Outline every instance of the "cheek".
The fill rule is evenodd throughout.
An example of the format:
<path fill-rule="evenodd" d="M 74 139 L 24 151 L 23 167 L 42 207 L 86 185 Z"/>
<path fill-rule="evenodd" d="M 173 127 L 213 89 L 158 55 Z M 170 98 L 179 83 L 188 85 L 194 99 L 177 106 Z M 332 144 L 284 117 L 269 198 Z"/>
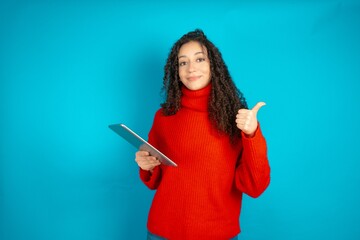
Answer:
<path fill-rule="evenodd" d="M 183 81 L 183 80 L 185 73 L 183 69 L 179 69 L 178 72 L 180 80 Z"/>
<path fill-rule="evenodd" d="M 210 69 L 210 66 L 204 66 L 203 69 L 203 73 L 209 75 L 209 77 L 211 73 Z"/>
<path fill-rule="evenodd" d="M 204 73 L 207 72 L 205 73 L 210 73 L 210 64 L 208 62 L 204 62 L 204 63 L 201 67 L 201 68 Z"/>

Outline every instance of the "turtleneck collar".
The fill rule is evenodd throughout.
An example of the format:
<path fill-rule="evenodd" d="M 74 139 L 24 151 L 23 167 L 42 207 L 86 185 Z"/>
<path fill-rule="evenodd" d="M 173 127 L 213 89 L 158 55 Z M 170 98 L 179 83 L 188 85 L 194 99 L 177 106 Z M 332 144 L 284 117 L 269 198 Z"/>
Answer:
<path fill-rule="evenodd" d="M 183 94 L 181 98 L 181 105 L 182 107 L 191 109 L 196 111 L 207 112 L 208 110 L 208 104 L 209 98 L 211 91 L 211 83 L 209 84 L 203 88 L 198 90 L 191 90 L 187 88 L 183 85 L 182 88 L 182 92 Z"/>

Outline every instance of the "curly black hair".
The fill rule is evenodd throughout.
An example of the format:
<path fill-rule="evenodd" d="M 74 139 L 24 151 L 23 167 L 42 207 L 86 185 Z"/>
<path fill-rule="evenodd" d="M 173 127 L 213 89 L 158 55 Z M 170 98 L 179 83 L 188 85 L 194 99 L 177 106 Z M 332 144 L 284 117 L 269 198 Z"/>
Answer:
<path fill-rule="evenodd" d="M 197 29 L 182 36 L 173 46 L 169 54 L 164 68 L 163 87 L 162 91 L 166 93 L 165 102 L 161 104 L 163 114 L 167 116 L 175 114 L 181 108 L 181 91 L 182 83 L 180 80 L 178 70 L 178 52 L 182 45 L 191 41 L 195 41 L 199 43 L 207 49 L 207 54 L 210 61 L 211 81 L 212 87 L 208 106 L 209 118 L 212 123 L 219 131 L 228 135 L 232 142 L 236 137 L 240 135 L 240 131 L 237 127 L 235 122 L 237 111 L 242 108 L 248 108 L 246 101 L 243 95 L 236 87 L 231 77 L 227 67 L 218 48 L 210 41 L 207 38 L 202 30 Z"/>

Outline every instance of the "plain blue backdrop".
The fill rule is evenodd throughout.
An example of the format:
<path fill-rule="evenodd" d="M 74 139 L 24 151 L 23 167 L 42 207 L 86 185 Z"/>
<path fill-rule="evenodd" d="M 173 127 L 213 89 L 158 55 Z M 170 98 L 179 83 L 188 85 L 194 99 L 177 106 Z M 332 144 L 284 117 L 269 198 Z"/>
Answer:
<path fill-rule="evenodd" d="M 154 192 L 149 190 L 140 182 L 134 158 L 135 149 L 109 130 L 108 124 L 124 122 L 146 138 L 152 122 L 154 113 L 162 100 L 161 89 L 164 64 L 172 44 L 186 32 L 200 27 L 220 50 L 238 87 L 244 93 L 251 108 L 257 101 L 264 101 L 268 104 L 259 111 L 259 119 L 268 144 L 272 181 L 266 192 L 259 198 L 244 197 L 241 218 L 242 233 L 238 239 L 273 239 L 280 240 L 303 239 L 360 239 L 360 149 L 359 145 L 360 39 L 360 5 L 359 1 L 208 1 L 67 1 L 26 1 L 0 2 L 0 240 L 34 239 L 39 240 L 92 240 L 145 239 L 147 214 Z"/>

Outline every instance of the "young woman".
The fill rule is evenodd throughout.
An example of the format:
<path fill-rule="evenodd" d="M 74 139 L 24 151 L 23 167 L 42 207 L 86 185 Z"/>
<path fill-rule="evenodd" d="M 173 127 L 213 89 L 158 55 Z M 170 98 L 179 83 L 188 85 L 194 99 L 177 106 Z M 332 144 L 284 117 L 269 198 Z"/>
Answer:
<path fill-rule="evenodd" d="M 242 94 L 237 89 L 233 81 L 218 49 L 207 38 L 201 30 L 195 30 L 184 35 L 173 45 L 165 66 L 164 87 L 166 94 L 165 101 L 155 115 L 153 125 L 149 133 L 149 142 L 178 164 L 178 168 L 163 165 L 154 157 L 143 151 L 138 151 L 135 159 L 140 168 L 140 179 L 151 189 L 156 189 L 156 191 L 148 217 L 148 239 L 179 239 L 183 240 L 216 239 L 236 239 L 240 231 L 239 218 L 243 193 L 247 194 L 252 197 L 258 197 L 268 187 L 270 180 L 270 169 L 267 157 L 267 148 L 257 120 L 257 111 L 265 104 L 261 101 L 252 109 L 247 109 L 247 104 Z"/>

